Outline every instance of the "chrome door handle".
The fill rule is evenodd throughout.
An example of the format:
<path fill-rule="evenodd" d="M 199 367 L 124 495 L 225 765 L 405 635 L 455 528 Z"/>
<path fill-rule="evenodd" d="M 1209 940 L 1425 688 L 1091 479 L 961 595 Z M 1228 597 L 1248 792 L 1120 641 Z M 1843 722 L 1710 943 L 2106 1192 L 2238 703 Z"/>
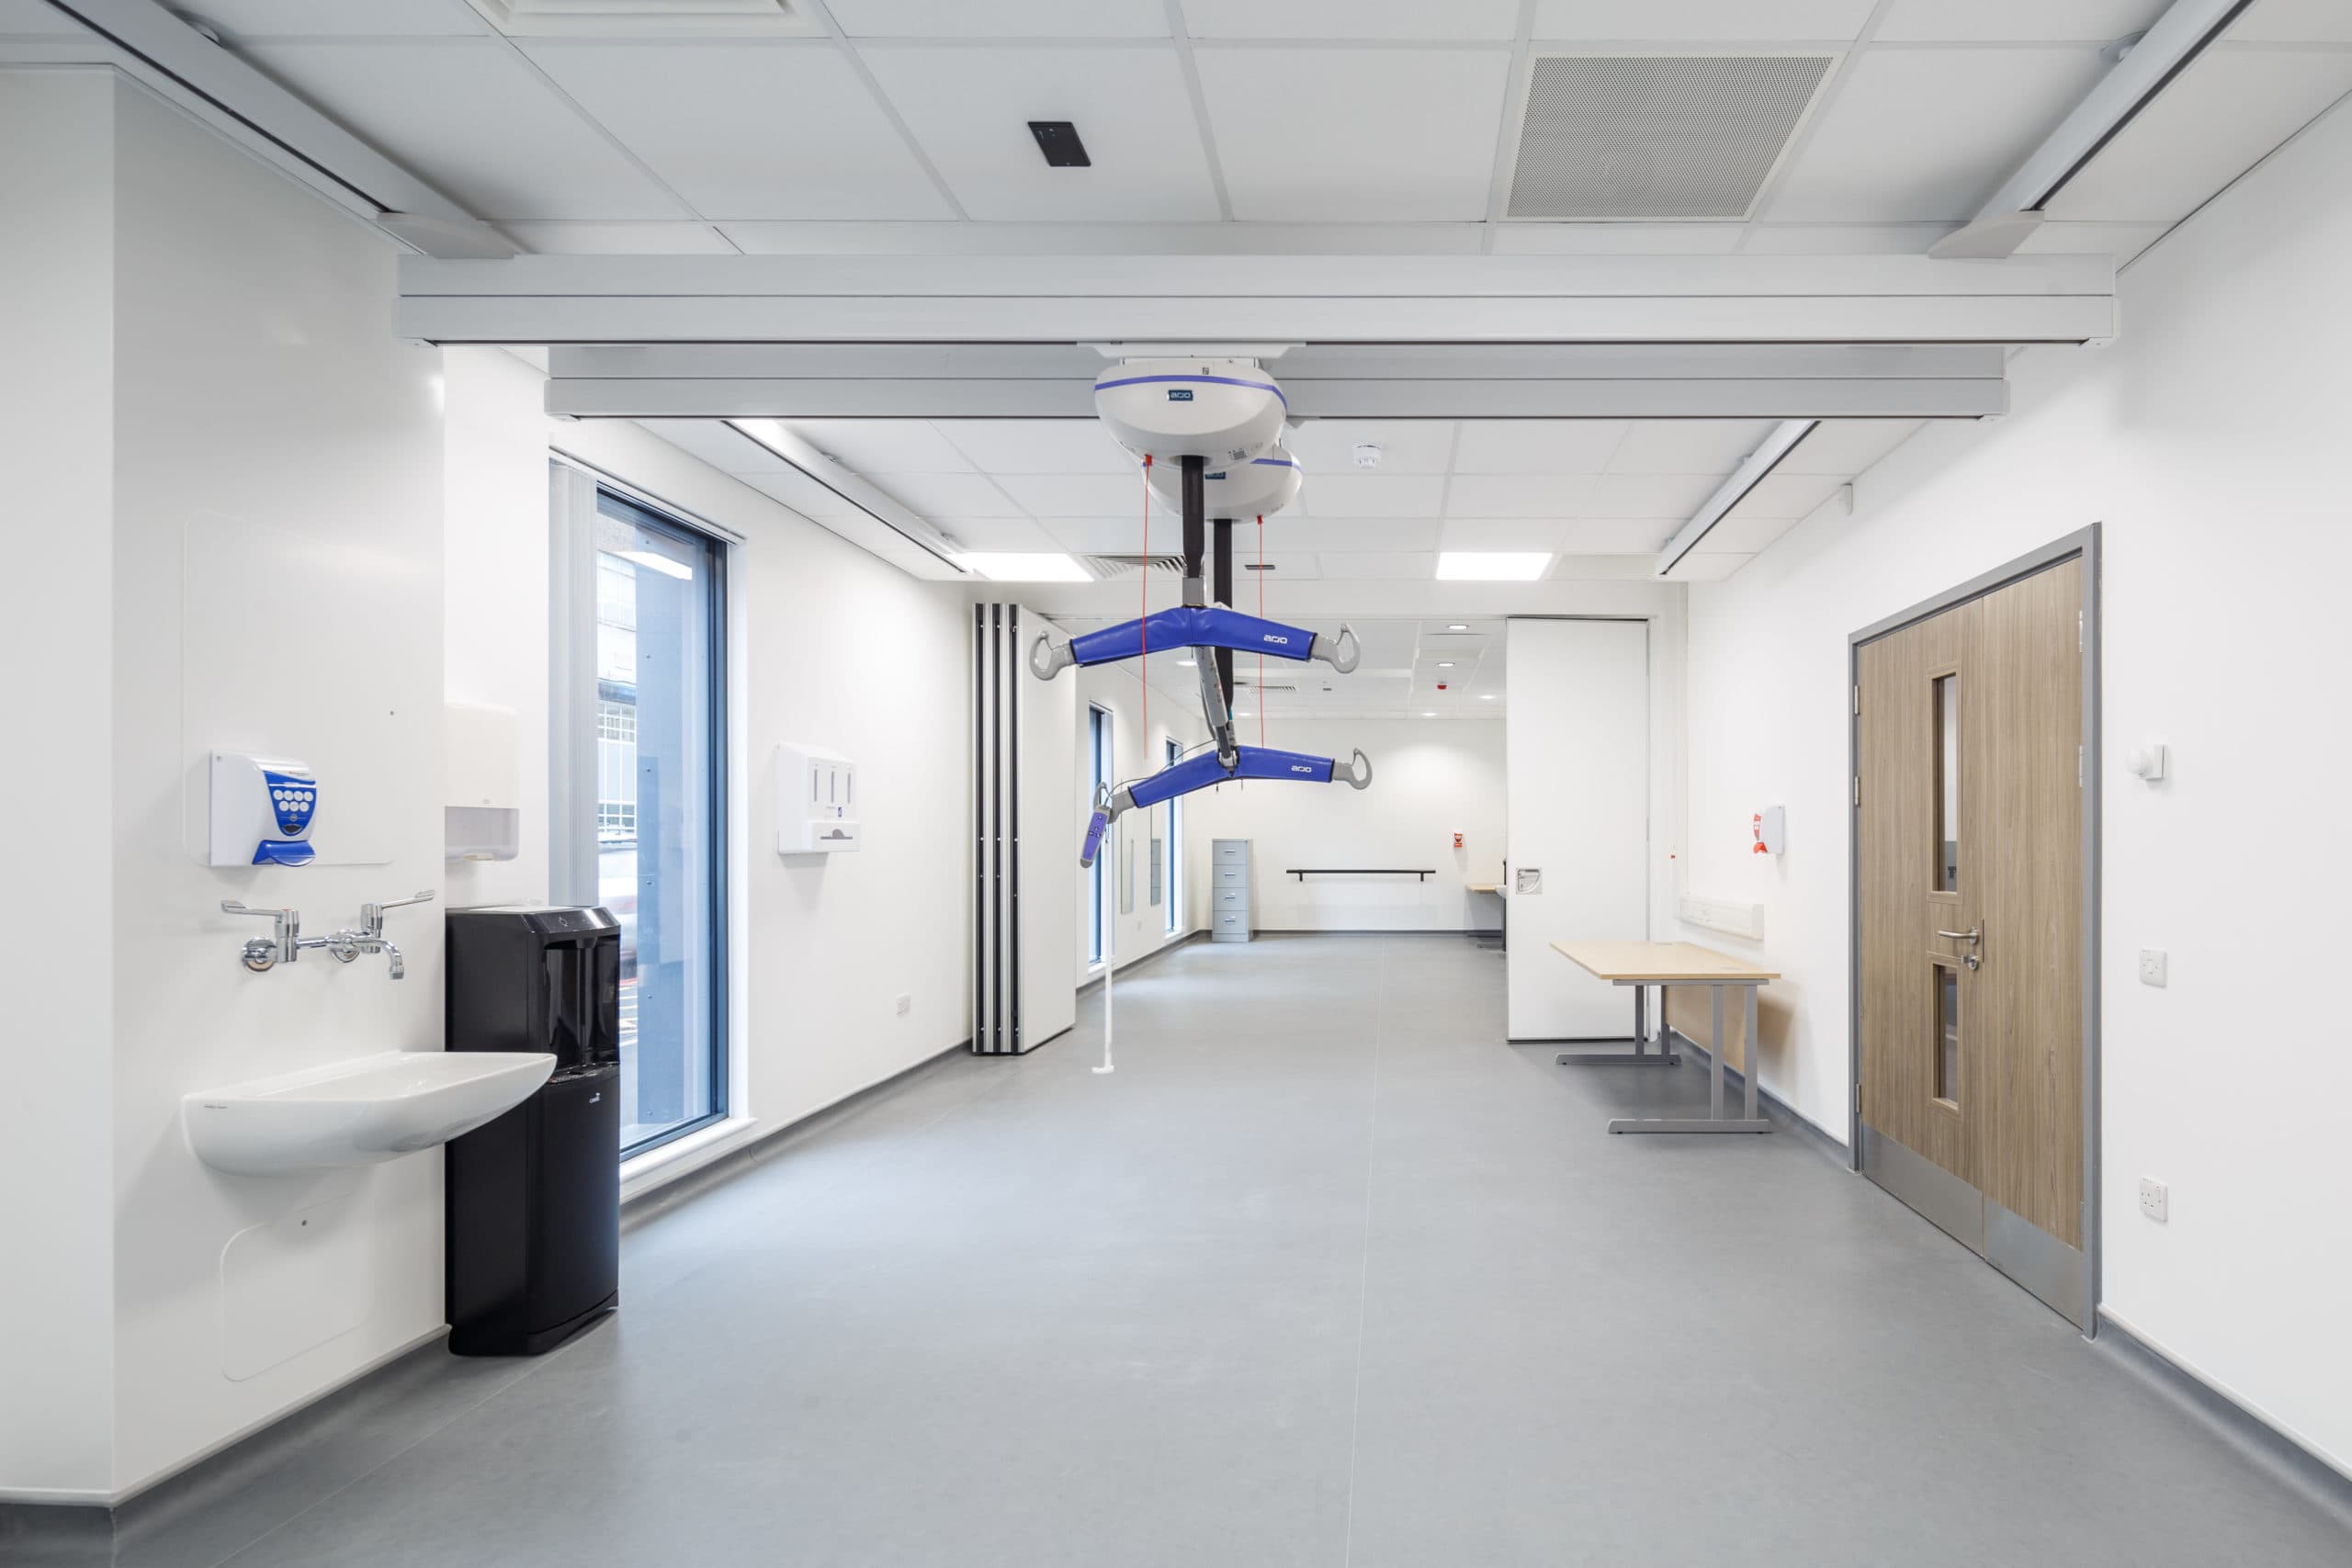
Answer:
<path fill-rule="evenodd" d="M 1954 940 L 1966 940 L 1973 945 L 1981 945 L 1981 927 L 1973 927 L 1965 931 L 1959 931 L 1939 930 L 1935 933 L 1939 937 Z"/>

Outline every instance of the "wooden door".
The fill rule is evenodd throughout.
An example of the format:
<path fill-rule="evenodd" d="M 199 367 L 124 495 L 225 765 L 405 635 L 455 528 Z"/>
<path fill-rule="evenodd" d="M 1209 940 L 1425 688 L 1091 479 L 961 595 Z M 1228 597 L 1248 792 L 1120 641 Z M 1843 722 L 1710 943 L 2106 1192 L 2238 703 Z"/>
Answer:
<path fill-rule="evenodd" d="M 1877 1180 L 2071 1315 L 2079 1316 L 2083 1213 L 2083 946 L 2081 560 L 2076 557 L 1878 637 L 1857 649 L 1858 1047 L 1864 1168 Z"/>

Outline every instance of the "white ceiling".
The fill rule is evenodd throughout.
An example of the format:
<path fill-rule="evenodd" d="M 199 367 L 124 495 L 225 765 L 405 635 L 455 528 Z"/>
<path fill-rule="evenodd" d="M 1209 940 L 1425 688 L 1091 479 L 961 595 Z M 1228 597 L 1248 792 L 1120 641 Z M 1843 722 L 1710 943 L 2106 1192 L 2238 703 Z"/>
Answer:
<path fill-rule="evenodd" d="M 1432 581 L 1438 551 L 1543 550 L 1557 554 L 1550 577 L 1625 576 L 1629 557 L 1644 567 L 1776 425 L 1764 420 L 1317 421 L 1299 425 L 1290 442 L 1307 474 L 1300 501 L 1264 524 L 1270 583 L 1318 580 Z M 971 551 L 1135 555 L 1146 548 L 1145 490 L 1136 465 L 1096 422 L 1080 420 L 837 420 L 786 422 L 792 431 Z M 1706 555 L 1746 558 L 1805 516 L 1919 427 L 1919 421 L 1826 421 L 1743 499 L 1704 542 Z M 718 421 L 647 421 L 649 428 L 762 491 L 805 511 L 825 505 L 807 481 L 756 442 Z M 1182 547 L 1178 514 L 1158 497 L 1151 502 L 1150 550 L 1169 553 Z M 1364 471 L 1352 459 L 1360 443 L 1381 447 L 1380 467 Z M 1243 525 L 1245 558 L 1255 557 L 1257 528 Z"/>
<path fill-rule="evenodd" d="M 1797 253 L 1918 252 L 1966 218 L 2100 73 L 2100 48 L 2160 15 L 2165 0 L 801 0 L 801 35 L 653 36 L 600 24 L 600 36 L 501 37 L 466 0 L 197 0 L 231 46 L 531 249 L 613 253 L 785 252 Z M 1532 54 L 1579 51 L 1807 51 L 1835 56 L 1834 73 L 1747 222 L 1559 223 L 1499 220 L 1520 96 Z M 2262 0 L 2070 186 L 2030 248 L 2132 254 L 2352 85 L 2352 5 L 2344 0 Z M 1074 119 L 1095 161 L 1090 169 L 1047 169 L 1024 129 L 1031 118 Z M 57 13 L 22 0 L 0 0 L 0 33 L 60 31 Z"/>

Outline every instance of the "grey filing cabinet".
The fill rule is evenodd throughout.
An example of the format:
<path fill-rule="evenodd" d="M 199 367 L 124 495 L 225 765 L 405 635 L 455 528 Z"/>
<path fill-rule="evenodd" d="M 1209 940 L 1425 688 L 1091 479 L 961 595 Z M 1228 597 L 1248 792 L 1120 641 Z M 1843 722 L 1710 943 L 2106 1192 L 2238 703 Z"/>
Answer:
<path fill-rule="evenodd" d="M 1215 839 L 1212 845 L 1211 881 L 1211 940 L 1217 942 L 1247 942 L 1251 940 L 1250 891 L 1251 840 L 1245 839 Z"/>

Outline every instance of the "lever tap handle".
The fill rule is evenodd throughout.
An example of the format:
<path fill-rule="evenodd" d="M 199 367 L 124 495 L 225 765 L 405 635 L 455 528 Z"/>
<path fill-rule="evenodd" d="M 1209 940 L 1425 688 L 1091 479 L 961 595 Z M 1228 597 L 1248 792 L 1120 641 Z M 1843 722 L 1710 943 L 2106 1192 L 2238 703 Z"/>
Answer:
<path fill-rule="evenodd" d="M 289 909 L 279 908 L 259 908 L 250 907 L 238 900 L 223 899 L 219 907 L 224 913 L 249 915 L 274 919 L 291 913 Z"/>
<path fill-rule="evenodd" d="M 384 910 L 432 901 L 435 895 L 432 890 L 421 890 L 409 898 L 363 904 L 361 914 L 364 935 L 381 936 Z"/>

